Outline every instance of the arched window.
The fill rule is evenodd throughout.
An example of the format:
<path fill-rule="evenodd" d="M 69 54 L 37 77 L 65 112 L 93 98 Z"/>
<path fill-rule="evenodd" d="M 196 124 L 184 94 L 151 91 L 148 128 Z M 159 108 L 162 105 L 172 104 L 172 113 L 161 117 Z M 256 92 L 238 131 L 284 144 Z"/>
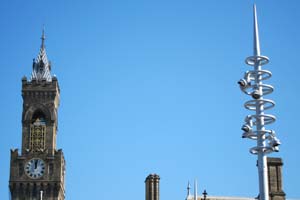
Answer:
<path fill-rule="evenodd" d="M 44 113 L 40 110 L 38 110 L 33 114 L 31 122 L 33 123 L 36 122 L 43 123 L 45 124 L 46 122 Z"/>
<path fill-rule="evenodd" d="M 45 149 L 45 145 L 46 127 L 46 123 L 45 116 L 42 111 L 39 110 L 34 113 L 31 121 L 30 130 L 30 149 L 33 151 L 42 151 Z"/>

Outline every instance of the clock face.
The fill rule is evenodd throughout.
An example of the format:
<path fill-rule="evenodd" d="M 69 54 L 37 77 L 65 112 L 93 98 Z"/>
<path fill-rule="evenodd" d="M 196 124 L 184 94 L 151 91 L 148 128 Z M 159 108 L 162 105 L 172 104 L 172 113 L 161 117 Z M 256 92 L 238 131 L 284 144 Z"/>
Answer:
<path fill-rule="evenodd" d="M 43 160 L 38 158 L 33 158 L 26 163 L 25 168 L 25 172 L 30 178 L 35 179 L 42 177 L 45 171 L 45 164 Z"/>

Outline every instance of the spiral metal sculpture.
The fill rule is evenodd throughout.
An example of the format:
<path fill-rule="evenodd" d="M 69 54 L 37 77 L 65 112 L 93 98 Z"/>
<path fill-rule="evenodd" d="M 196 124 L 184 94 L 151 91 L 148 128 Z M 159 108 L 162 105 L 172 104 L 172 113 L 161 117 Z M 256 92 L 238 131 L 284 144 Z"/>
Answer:
<path fill-rule="evenodd" d="M 257 146 L 250 148 L 250 153 L 258 156 L 258 160 L 257 164 L 259 173 L 259 178 L 260 200 L 268 200 L 269 196 L 268 187 L 267 166 L 266 155 L 272 152 L 278 152 L 280 143 L 275 134 L 274 130 L 266 130 L 264 126 L 273 123 L 276 119 L 274 115 L 264 113 L 265 110 L 269 110 L 275 106 L 275 101 L 268 99 L 264 99 L 264 96 L 272 93 L 274 89 L 271 85 L 264 84 L 263 81 L 271 78 L 272 74 L 269 70 L 262 70 L 262 66 L 268 64 L 270 58 L 260 55 L 260 48 L 257 18 L 256 11 L 256 7 L 254 4 L 254 55 L 245 59 L 246 64 L 253 67 L 253 70 L 246 71 L 243 78 L 238 81 L 241 90 L 246 94 L 252 97 L 252 99 L 244 103 L 244 107 L 251 111 L 255 111 L 255 114 L 247 115 L 245 119 L 245 123 L 241 128 L 244 132 L 241 137 L 251 139 L 257 141 Z"/>

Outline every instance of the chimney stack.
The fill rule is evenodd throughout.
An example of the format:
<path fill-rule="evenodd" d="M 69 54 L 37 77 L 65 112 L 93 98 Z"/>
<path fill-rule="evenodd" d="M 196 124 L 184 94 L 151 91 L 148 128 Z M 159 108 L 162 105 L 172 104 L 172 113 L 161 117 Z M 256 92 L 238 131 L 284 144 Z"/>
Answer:
<path fill-rule="evenodd" d="M 159 175 L 155 174 L 151 174 L 147 176 L 145 182 L 146 191 L 145 196 L 145 200 L 159 200 L 159 182 L 160 178 Z"/>
<path fill-rule="evenodd" d="M 269 157 L 267 158 L 268 174 L 269 190 L 270 200 L 285 200 L 285 194 L 282 187 L 283 186 L 282 179 L 282 170 L 283 162 L 281 158 L 277 158 Z"/>

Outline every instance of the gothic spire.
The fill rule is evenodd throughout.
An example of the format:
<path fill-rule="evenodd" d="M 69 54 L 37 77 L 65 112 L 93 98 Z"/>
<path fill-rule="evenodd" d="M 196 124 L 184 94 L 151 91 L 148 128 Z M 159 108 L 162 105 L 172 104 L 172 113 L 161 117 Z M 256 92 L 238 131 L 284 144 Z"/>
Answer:
<path fill-rule="evenodd" d="M 34 79 L 38 81 L 45 80 L 49 82 L 53 81 L 52 80 L 51 75 L 51 65 L 49 61 L 48 60 L 45 47 L 45 32 L 43 27 L 43 29 L 41 39 L 41 45 L 39 53 L 36 59 L 34 59 L 33 64 L 33 69 L 31 77 L 31 79 Z"/>
<path fill-rule="evenodd" d="M 256 6 L 254 3 L 253 7 L 254 25 L 254 55 L 256 56 L 260 56 L 260 46 L 259 37 L 258 22 L 257 17 Z"/>

